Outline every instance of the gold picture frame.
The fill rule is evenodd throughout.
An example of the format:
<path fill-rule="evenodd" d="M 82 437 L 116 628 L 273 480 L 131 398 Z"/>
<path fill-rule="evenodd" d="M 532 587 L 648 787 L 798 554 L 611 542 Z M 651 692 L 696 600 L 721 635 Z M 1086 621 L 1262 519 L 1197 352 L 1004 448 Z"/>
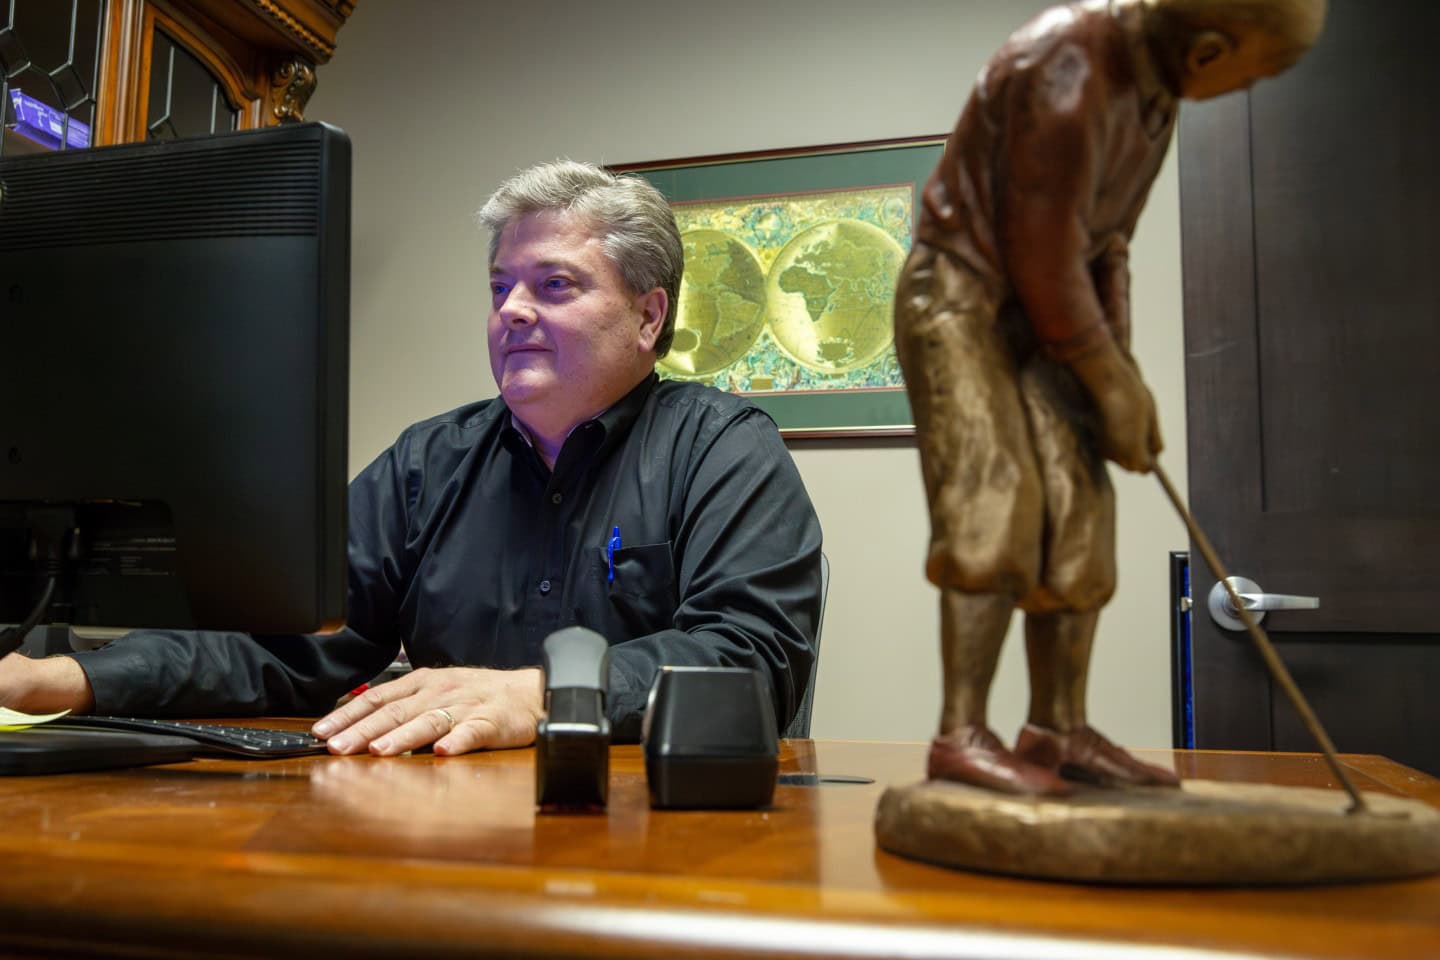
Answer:
<path fill-rule="evenodd" d="M 662 376 L 705 382 L 744 395 L 771 414 L 787 438 L 913 435 L 913 422 L 893 345 L 892 311 L 895 280 L 910 248 L 923 186 L 941 156 L 945 137 L 932 136 L 614 165 L 609 169 L 644 176 L 672 203 L 686 248 L 686 267 L 672 352 L 658 364 Z"/>

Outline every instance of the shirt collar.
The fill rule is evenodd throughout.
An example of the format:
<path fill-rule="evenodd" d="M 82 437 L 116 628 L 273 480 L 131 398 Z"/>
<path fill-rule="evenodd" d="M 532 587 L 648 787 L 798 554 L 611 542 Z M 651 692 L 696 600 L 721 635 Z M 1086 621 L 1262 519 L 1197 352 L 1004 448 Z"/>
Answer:
<path fill-rule="evenodd" d="M 604 430 L 607 438 L 623 436 L 638 417 L 646 402 L 659 380 L 658 374 L 652 371 L 627 394 L 591 422 L 597 422 Z"/>
<path fill-rule="evenodd" d="M 568 433 L 556 463 L 557 468 L 562 458 L 567 459 L 566 450 L 577 435 L 588 438 L 584 446 L 597 450 L 607 450 L 626 434 L 639 415 L 659 379 L 657 374 L 652 371 L 637 385 L 618 401 L 594 417 L 574 425 Z M 534 442 L 527 427 L 506 406 L 509 427 L 529 448 L 534 449 Z"/>

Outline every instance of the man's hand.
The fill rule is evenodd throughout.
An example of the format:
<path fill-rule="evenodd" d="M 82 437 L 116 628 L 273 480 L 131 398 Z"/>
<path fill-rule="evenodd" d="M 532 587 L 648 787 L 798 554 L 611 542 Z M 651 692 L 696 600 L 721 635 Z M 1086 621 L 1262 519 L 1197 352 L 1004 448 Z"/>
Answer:
<path fill-rule="evenodd" d="M 436 755 L 455 755 L 482 748 L 520 747 L 533 743 L 543 711 L 543 672 L 536 667 L 509 671 L 462 667 L 420 668 L 395 680 L 373 687 L 317 722 L 311 729 L 316 736 L 327 739 L 331 753 L 350 754 L 367 750 L 378 756 L 393 756 L 433 743 Z"/>
<path fill-rule="evenodd" d="M 73 658 L 66 656 L 32 659 L 18 653 L 12 653 L 0 659 L 0 705 L 31 714 L 51 713 L 68 710 L 74 713 L 88 713 L 93 707 L 93 692 L 82 668 Z"/>
<path fill-rule="evenodd" d="M 1150 471 L 1156 456 L 1163 448 L 1154 400 L 1132 360 L 1112 341 L 1107 339 L 1097 348 L 1070 360 L 1070 366 L 1093 398 L 1101 419 L 1101 453 L 1127 470 L 1144 473 Z"/>

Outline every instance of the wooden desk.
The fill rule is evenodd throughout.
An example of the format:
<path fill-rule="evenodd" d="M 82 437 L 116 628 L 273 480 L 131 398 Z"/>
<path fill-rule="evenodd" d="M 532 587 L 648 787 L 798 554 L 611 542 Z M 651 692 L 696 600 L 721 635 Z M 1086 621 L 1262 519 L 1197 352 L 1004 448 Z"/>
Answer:
<path fill-rule="evenodd" d="M 771 811 L 665 812 L 648 809 L 642 758 L 636 746 L 614 749 L 607 816 L 537 816 L 533 810 L 533 752 L 524 750 L 438 760 L 428 754 L 391 759 L 321 757 L 279 762 L 206 761 L 122 772 L 0 780 L 5 826 L 0 841 L 0 952 L 33 956 L 69 953 L 370 956 L 409 957 L 432 954 L 719 956 L 840 955 L 1125 957 L 1140 953 L 1128 944 L 1182 948 L 1164 956 L 1275 955 L 1334 957 L 1440 957 L 1440 877 L 1373 885 L 1304 889 L 1109 889 L 964 874 L 901 859 L 876 849 L 870 824 L 883 785 L 918 779 L 926 749 L 921 744 L 797 741 L 784 745 L 783 770 L 873 776 L 875 784 L 779 788 Z M 1172 756 L 1183 776 L 1329 786 L 1323 764 L 1314 756 L 1178 752 Z M 1415 797 L 1440 806 L 1440 781 L 1377 757 L 1346 757 L 1362 788 Z M 1152 762 L 1172 759 L 1168 751 L 1147 751 Z"/>

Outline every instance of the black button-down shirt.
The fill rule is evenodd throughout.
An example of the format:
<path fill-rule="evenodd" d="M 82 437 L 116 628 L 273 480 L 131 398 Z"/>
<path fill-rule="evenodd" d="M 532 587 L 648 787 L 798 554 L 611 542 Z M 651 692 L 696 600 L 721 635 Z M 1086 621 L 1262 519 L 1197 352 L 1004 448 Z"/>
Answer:
<path fill-rule="evenodd" d="M 94 653 L 76 655 L 93 685 L 98 713 L 189 716 L 325 712 L 341 694 L 381 671 L 402 645 L 416 666 L 470 665 L 509 668 L 540 664 L 543 638 L 560 627 L 579 624 L 598 631 L 612 643 L 609 712 L 617 738 L 636 738 L 652 678 L 660 665 L 725 665 L 757 668 L 770 682 L 781 730 L 801 700 L 814 662 L 814 633 L 820 610 L 820 527 L 796 469 L 769 417 L 742 398 L 699 386 L 650 377 L 605 413 L 574 428 L 549 471 L 500 400 L 481 401 L 414 425 L 350 484 L 349 615 L 347 630 L 331 636 L 249 637 L 242 634 L 135 632 Z M 608 547 L 618 528 L 619 549 Z"/>

